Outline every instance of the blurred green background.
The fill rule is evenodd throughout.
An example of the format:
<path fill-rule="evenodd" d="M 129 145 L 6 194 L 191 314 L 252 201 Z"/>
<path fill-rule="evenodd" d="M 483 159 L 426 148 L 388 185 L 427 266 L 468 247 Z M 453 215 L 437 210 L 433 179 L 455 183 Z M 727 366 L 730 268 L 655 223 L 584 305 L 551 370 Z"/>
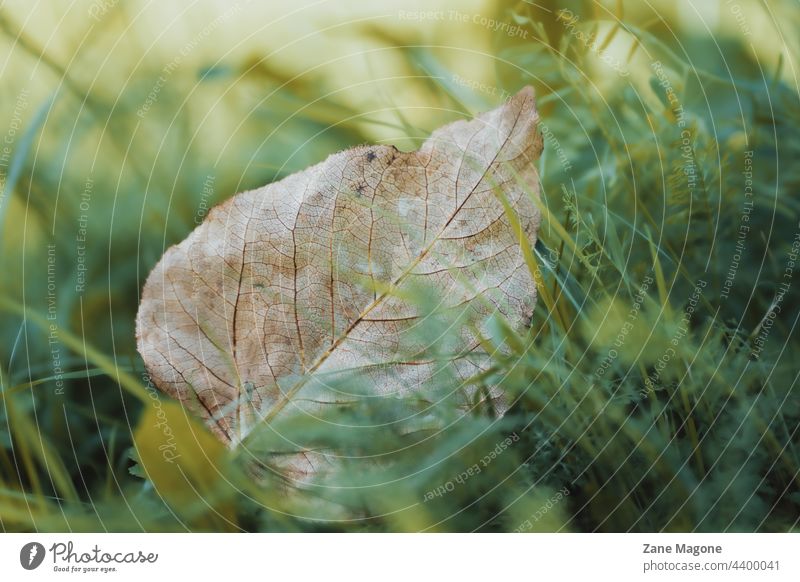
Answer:
<path fill-rule="evenodd" d="M 0 206 L 2 279 L 0 283 L 0 523 L 5 531 L 239 531 L 784 531 L 796 529 L 800 515 L 797 361 L 800 117 L 798 74 L 800 7 L 794 0 L 428 2 L 213 1 L 150 3 L 133 0 L 95 0 L 70 3 L 7 1 L 0 8 Z M 540 163 L 545 214 L 536 253 L 542 287 L 531 330 L 497 332 L 508 348 L 475 385 L 500 385 L 515 403 L 501 421 L 479 410 L 431 437 L 393 422 L 420 403 L 372 402 L 330 412 L 332 423 L 393 428 L 338 431 L 322 424 L 280 427 L 310 446 L 331 447 L 354 460 L 320 486 L 293 487 L 263 468 L 255 480 L 251 455 L 227 451 L 165 398 L 149 390 L 134 342 L 134 319 L 143 280 L 168 246 L 183 239 L 215 204 L 238 192 L 276 180 L 356 144 L 381 142 L 412 150 L 438 125 L 485 111 L 528 83 L 536 88 L 546 149 Z M 159 409 L 169 414 L 183 459 L 177 465 L 161 463 L 153 435 Z M 476 475 L 452 481 L 510 437 L 513 443 Z M 357 459 L 367 455 L 385 455 L 379 467 Z M 434 411 L 447 426 L 455 411 Z"/>

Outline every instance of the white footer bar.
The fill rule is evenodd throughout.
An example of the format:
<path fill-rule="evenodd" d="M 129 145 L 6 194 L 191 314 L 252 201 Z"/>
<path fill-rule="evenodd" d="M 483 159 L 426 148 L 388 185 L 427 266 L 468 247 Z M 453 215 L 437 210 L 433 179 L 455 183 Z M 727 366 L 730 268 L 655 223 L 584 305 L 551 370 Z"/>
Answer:
<path fill-rule="evenodd" d="M 517 580 L 612 580 L 619 582 L 634 580 L 738 580 L 765 581 L 800 580 L 800 536 L 794 534 L 367 534 L 0 534 L 0 579 L 5 580 L 166 580 L 180 576 L 182 582 L 205 580 L 232 582 L 254 579 L 269 580 L 382 581 L 483 580 L 494 582 Z"/>

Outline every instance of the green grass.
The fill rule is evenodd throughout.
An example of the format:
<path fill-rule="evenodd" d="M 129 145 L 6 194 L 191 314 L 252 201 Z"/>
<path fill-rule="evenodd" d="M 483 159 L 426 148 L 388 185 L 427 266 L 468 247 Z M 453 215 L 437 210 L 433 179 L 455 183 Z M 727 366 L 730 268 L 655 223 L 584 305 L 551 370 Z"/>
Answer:
<path fill-rule="evenodd" d="M 438 125 L 497 105 L 498 97 L 459 86 L 447 64 L 453 52 L 370 29 L 365 34 L 396 52 L 408 77 L 442 118 L 420 128 L 400 109 L 393 119 L 356 110 L 309 74 L 293 79 L 254 59 L 176 72 L 142 120 L 136 114 L 161 71 L 161 64 L 146 66 L 125 86 L 91 87 L 71 77 L 69 67 L 23 36 L 10 56 L 21 63 L 38 61 L 52 76 L 46 99 L 28 104 L 25 127 L 14 143 L 3 209 L 0 351 L 0 523 L 5 531 L 174 531 L 195 530 L 333 531 L 785 531 L 796 529 L 800 513 L 800 416 L 797 255 L 800 173 L 800 100 L 783 73 L 788 63 L 759 61 L 737 36 L 714 38 L 681 31 L 675 36 L 657 14 L 625 16 L 609 36 L 634 35 L 625 63 L 637 71 L 609 92 L 586 74 L 595 55 L 557 21 L 518 1 L 497 8 L 496 18 L 527 26 L 528 38 L 494 35 L 491 58 L 497 88 L 511 92 L 528 83 L 536 88 L 546 139 L 541 165 L 543 222 L 536 248 L 521 242 L 541 293 L 529 330 L 496 320 L 484 346 L 493 353 L 492 368 L 469 382 L 480 391 L 499 385 L 512 405 L 502 420 L 480 405 L 464 416 L 454 406 L 455 378 L 441 378 L 409 399 L 369 399 L 370 386 L 356 374 L 335 380 L 365 397 L 325 412 L 322 418 L 260 427 L 249 437 L 247 451 L 225 452 L 161 397 L 174 426 L 181 471 L 152 457 L 160 432 L 152 423 L 156 409 L 135 348 L 133 324 L 142 282 L 165 248 L 188 235 L 201 208 L 308 166 L 338 150 L 368 141 L 375 126 L 384 127 L 402 147 L 411 147 Z M 293 488 L 271 471 L 265 455 L 285 448 L 283 439 L 338 452 L 342 466 L 313 487 Z M 574 2 L 571 7 L 585 31 L 615 15 Z M 418 332 L 423 342 L 449 328 L 448 314 L 433 311 Z M 77 254 L 82 213 L 86 215 L 86 284 L 80 290 Z M 239 129 L 212 125 L 216 97 L 231 119 L 248 119 Z M 650 64 L 658 60 L 683 112 L 680 119 Z M 800 30 L 797 6 L 776 2 L 787 30 Z M 395 107 L 386 93 L 376 92 L 374 109 Z M 1 30 L 14 39 L 20 32 L 7 13 Z M 746 197 L 744 169 L 752 162 L 752 197 Z M 446 359 L 446 345 L 427 355 Z M 48 244 L 56 245 L 48 273 Z M 424 427 L 405 419 L 426 416 Z M 4 92 L 13 104 L 18 89 Z M 420 305 L 433 304 L 420 290 Z"/>

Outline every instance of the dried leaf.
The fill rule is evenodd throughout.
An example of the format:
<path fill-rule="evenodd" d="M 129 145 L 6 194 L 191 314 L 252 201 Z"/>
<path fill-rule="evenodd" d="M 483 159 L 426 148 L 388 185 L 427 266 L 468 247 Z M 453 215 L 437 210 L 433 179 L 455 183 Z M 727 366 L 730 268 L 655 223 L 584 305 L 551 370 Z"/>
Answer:
<path fill-rule="evenodd" d="M 262 188 L 238 194 L 212 210 L 205 221 L 181 243 L 169 249 L 147 279 L 137 319 L 138 348 L 156 386 L 202 417 L 222 440 L 233 447 L 258 423 L 291 412 L 309 413 L 341 397 L 326 386 L 325 375 L 342 370 L 359 370 L 371 380 L 376 394 L 407 394 L 429 380 L 434 368 L 433 362 L 395 360 L 408 352 L 411 331 L 421 316 L 419 307 L 403 299 L 402 290 L 421 285 L 434 286 L 445 302 L 469 315 L 460 333 L 467 356 L 452 361 L 453 370 L 464 378 L 482 369 L 486 362 L 469 327 L 479 327 L 495 309 L 515 324 L 522 325 L 532 312 L 537 292 L 498 192 L 511 204 L 529 242 L 534 243 L 540 215 L 529 193 L 538 196 L 538 176 L 534 165 L 542 149 L 532 89 L 525 88 L 501 107 L 469 121 L 459 121 L 440 128 L 415 152 L 404 153 L 391 146 L 361 146 L 330 156 L 326 161 Z"/>

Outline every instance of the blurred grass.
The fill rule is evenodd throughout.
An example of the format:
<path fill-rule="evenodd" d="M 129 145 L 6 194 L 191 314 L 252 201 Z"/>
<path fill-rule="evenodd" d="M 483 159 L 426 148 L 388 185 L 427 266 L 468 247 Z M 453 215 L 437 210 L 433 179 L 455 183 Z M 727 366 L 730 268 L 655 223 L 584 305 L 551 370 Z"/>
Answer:
<path fill-rule="evenodd" d="M 111 3 L 99 22 L 87 17 L 91 2 L 61 14 L 73 26 L 61 28 L 52 14 L 32 25 L 22 4 L 0 8 L 0 30 L 6 38 L 1 110 L 11 139 L 3 177 L 0 327 L 0 522 L 5 531 L 136 531 L 231 530 L 298 531 L 514 531 L 785 531 L 797 528 L 800 511 L 798 441 L 797 286 L 789 267 L 798 230 L 800 110 L 795 74 L 800 11 L 792 2 L 740 3 L 758 43 L 742 32 L 722 2 L 711 35 L 692 26 L 692 9 L 664 2 L 651 9 L 633 2 L 541 2 L 435 4 L 517 25 L 529 34 L 513 36 L 450 20 L 418 22 L 397 18 L 408 2 L 341 12 L 283 4 L 262 20 L 208 1 L 176 19 L 128 2 Z M 444 377 L 408 401 L 361 399 L 327 412 L 322 422 L 297 421 L 255 431 L 245 453 L 218 451 L 199 425 L 149 389 L 134 343 L 133 323 L 142 281 L 167 246 L 184 238 L 209 207 L 235 193 L 282 177 L 355 144 L 388 140 L 408 150 L 445 122 L 489 108 L 526 83 L 535 86 L 545 131 L 541 242 L 524 249 L 541 294 L 528 332 L 498 320 L 484 343 L 494 365 L 470 382 L 485 391 L 500 385 L 513 406 L 499 422 L 488 408 L 460 417 L 447 395 L 460 383 Z M 342 455 L 344 467 L 323 482 L 294 491 L 268 464 L 253 464 L 250 454 L 280 451 L 287 439 Z M 186 464 L 158 463 L 154 401 L 169 411 Z M 628 68 L 624 78 L 605 65 L 556 15 L 564 6 L 580 19 L 577 30 L 599 32 L 600 45 Z M 512 435 L 519 438 L 479 472 L 443 495 L 425 496 L 452 481 Z M 752 151 L 754 201 L 743 248 L 736 247 L 743 220 L 745 151 Z M 682 128 L 651 64 L 659 60 L 685 116 Z M 418 334 L 435 339 L 448 327 L 447 314 L 432 313 Z M 407 420 L 417 414 L 442 430 L 420 430 Z M 370 390 L 359 377 L 347 377 L 347 393 Z M 167 66 L 169 72 L 148 110 L 139 115 Z M 687 182 L 687 151 L 697 171 L 694 189 Z M 498 88 L 495 92 L 469 89 L 458 78 Z M 740 256 L 732 286 L 725 283 L 737 252 Z M 259 36 L 259 25 L 287 14 Z M 540 509 L 565 490 L 544 518 Z M 694 304 L 691 296 L 700 281 L 706 283 Z M 197 46 L 171 65 L 191 41 Z"/>

